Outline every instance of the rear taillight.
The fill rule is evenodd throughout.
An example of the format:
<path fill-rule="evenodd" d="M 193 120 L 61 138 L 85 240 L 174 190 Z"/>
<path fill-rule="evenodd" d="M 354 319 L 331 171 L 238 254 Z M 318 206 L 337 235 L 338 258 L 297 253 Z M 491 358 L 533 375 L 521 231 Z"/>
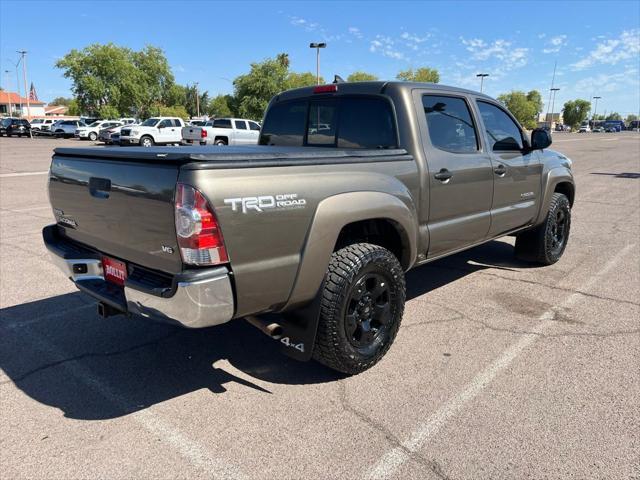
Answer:
<path fill-rule="evenodd" d="M 184 263 L 194 265 L 214 265 L 228 262 L 228 257 L 219 224 L 212 207 L 200 191 L 189 185 L 178 183 L 176 192 L 175 207 L 175 219 L 177 238 L 182 258 Z"/>
<path fill-rule="evenodd" d="M 208 134 L 206 130 L 205 129 L 201 129 L 201 138 L 206 138 Z"/>

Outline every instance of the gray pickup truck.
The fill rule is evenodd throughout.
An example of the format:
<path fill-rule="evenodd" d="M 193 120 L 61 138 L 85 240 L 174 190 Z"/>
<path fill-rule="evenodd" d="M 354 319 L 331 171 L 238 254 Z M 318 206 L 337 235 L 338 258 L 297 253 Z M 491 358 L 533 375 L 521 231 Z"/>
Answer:
<path fill-rule="evenodd" d="M 516 235 L 515 255 L 547 265 L 558 261 L 567 246 L 575 191 L 570 159 L 548 148 L 552 140 L 547 130 L 534 130 L 529 137 L 503 105 L 480 93 L 440 85 L 400 82 L 366 82 L 332 84 L 286 91 L 273 98 L 266 112 L 258 146 L 227 147 L 84 148 L 56 148 L 49 174 L 49 196 L 57 223 L 43 229 L 44 241 L 54 260 L 79 289 L 96 298 L 101 316 L 127 313 L 193 328 L 208 327 L 243 317 L 280 342 L 283 351 L 300 360 L 313 358 L 334 369 L 353 375 L 377 363 L 391 346 L 401 322 L 405 300 L 405 272 L 412 268 L 505 235 Z"/>

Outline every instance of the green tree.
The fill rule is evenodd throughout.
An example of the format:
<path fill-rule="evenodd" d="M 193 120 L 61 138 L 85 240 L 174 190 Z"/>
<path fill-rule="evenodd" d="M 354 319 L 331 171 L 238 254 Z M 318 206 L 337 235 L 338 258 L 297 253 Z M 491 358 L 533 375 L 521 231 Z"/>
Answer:
<path fill-rule="evenodd" d="M 625 123 L 629 124 L 630 123 L 638 120 L 638 116 L 634 114 L 628 114 L 626 118 Z"/>
<path fill-rule="evenodd" d="M 259 63 L 252 63 L 250 72 L 237 78 L 233 81 L 238 115 L 244 117 L 255 119 L 261 119 L 270 99 L 287 87 L 289 63 L 288 55 L 283 53 L 274 58 L 265 60 Z"/>
<path fill-rule="evenodd" d="M 72 98 L 62 97 L 57 97 L 50 101 L 49 104 L 50 105 L 65 106 L 69 106 L 70 104 L 73 100 Z"/>
<path fill-rule="evenodd" d="M 165 106 L 161 105 L 157 109 L 157 115 L 164 116 L 179 117 L 183 119 L 189 119 L 189 114 L 183 105 Z"/>
<path fill-rule="evenodd" d="M 535 109 L 535 114 L 536 120 L 539 115 L 543 110 L 543 104 L 542 97 L 540 92 L 536 90 L 532 90 L 527 93 L 526 97 L 527 101 L 531 102 Z"/>
<path fill-rule="evenodd" d="M 575 99 L 577 100 L 566 101 L 563 107 L 563 115 L 564 123 L 569 125 L 574 129 L 587 119 L 591 105 L 588 101 L 581 99 Z"/>
<path fill-rule="evenodd" d="M 617 112 L 613 112 L 608 115 L 607 115 L 605 120 L 622 120 L 622 116 L 618 113 Z"/>
<path fill-rule="evenodd" d="M 440 78 L 438 70 L 432 68 L 426 67 L 422 67 L 415 70 L 411 68 L 399 72 L 396 77 L 399 80 L 417 82 L 435 83 L 439 83 Z"/>
<path fill-rule="evenodd" d="M 115 119 L 121 117 L 120 113 L 117 108 L 111 105 L 102 105 L 98 110 L 98 116 L 103 119 Z"/>
<path fill-rule="evenodd" d="M 536 104 L 535 95 L 532 95 L 533 100 L 528 100 L 528 95 L 521 91 L 513 91 L 509 93 L 498 95 L 498 101 L 504 104 L 524 128 L 531 130 L 537 126 L 537 118 L 539 105 Z"/>
<path fill-rule="evenodd" d="M 56 67 L 62 69 L 65 77 L 73 80 L 72 90 L 82 112 L 95 115 L 106 105 L 112 106 L 123 114 L 136 113 L 145 117 L 151 107 L 162 101 L 163 94 L 174 82 L 174 78 L 163 51 L 156 47 L 148 46 L 138 52 L 110 43 L 104 45 L 100 44 L 93 44 L 81 50 L 73 49 L 62 58 L 56 62 Z"/>
<path fill-rule="evenodd" d="M 310 72 L 305 72 L 299 73 L 293 72 L 289 72 L 287 75 L 285 84 L 284 89 L 292 89 L 304 87 L 313 86 L 317 84 L 317 80 L 316 75 Z M 320 84 L 324 84 L 324 80 L 321 76 L 319 80 Z"/>
<path fill-rule="evenodd" d="M 232 107 L 234 99 L 231 95 L 217 95 L 216 97 L 212 98 L 208 105 L 207 112 L 209 116 L 216 117 L 227 117 L 234 116 L 234 111 L 233 113 Z"/>
<path fill-rule="evenodd" d="M 360 71 L 355 71 L 348 76 L 347 79 L 348 82 L 352 82 L 373 81 L 378 80 L 377 76 L 366 72 Z"/>
<path fill-rule="evenodd" d="M 80 107 L 77 100 L 76 99 L 72 99 L 69 103 L 68 108 L 68 112 L 67 110 L 68 115 L 75 116 L 80 116 L 82 112 L 81 111 Z"/>

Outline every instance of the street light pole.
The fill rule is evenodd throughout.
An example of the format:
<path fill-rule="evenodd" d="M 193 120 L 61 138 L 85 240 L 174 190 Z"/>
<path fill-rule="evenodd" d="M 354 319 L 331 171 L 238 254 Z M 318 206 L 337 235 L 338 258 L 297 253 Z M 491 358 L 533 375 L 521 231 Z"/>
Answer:
<path fill-rule="evenodd" d="M 320 82 L 320 53 L 319 53 L 321 48 L 326 48 L 326 43 L 324 42 L 313 42 L 315 43 L 310 43 L 309 47 L 311 48 L 315 48 L 317 53 L 316 58 L 316 75 L 317 83 L 319 86 Z"/>
<path fill-rule="evenodd" d="M 484 78 L 489 76 L 489 74 L 487 73 L 480 73 L 476 75 L 476 77 L 480 77 L 481 84 L 480 87 L 480 91 L 482 94 L 483 90 L 483 82 Z"/>
<path fill-rule="evenodd" d="M 592 126 L 595 127 L 596 116 L 598 99 L 600 99 L 603 97 L 599 96 L 594 96 L 593 99 L 595 99 L 595 105 L 592 117 Z"/>
<path fill-rule="evenodd" d="M 27 100 L 27 117 L 30 121 L 31 118 L 30 111 L 30 94 L 27 90 L 27 77 L 26 58 L 27 50 L 22 50 L 17 52 L 21 55 L 23 71 L 23 76 L 25 96 Z"/>
<path fill-rule="evenodd" d="M 196 106 L 198 120 L 200 117 L 200 108 L 199 101 L 198 82 L 195 82 L 195 88 L 196 102 Z"/>
<path fill-rule="evenodd" d="M 555 102 L 556 92 L 560 90 L 560 88 L 555 87 L 557 88 L 551 88 L 552 95 L 551 112 L 551 117 L 549 123 L 549 129 L 551 129 L 553 123 L 554 107 Z"/>
<path fill-rule="evenodd" d="M 5 75 L 7 80 L 7 89 L 9 104 L 8 102 L 9 110 L 8 108 L 8 113 L 11 118 L 12 114 L 12 104 L 11 100 L 10 81 L 10 71 L 8 70 L 4 70 Z"/>

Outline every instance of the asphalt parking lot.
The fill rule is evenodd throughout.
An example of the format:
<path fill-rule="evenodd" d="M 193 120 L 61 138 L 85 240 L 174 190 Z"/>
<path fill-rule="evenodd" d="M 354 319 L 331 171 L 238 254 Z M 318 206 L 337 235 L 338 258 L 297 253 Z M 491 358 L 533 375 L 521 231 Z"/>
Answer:
<path fill-rule="evenodd" d="M 577 478 L 640 479 L 640 133 L 624 132 L 617 134 L 555 134 L 553 147 L 573 159 L 577 188 L 570 242 L 563 259 L 552 267 L 537 268 L 513 259 L 513 238 L 505 238 L 411 271 L 408 275 L 408 301 L 403 324 L 394 345 L 382 362 L 364 374 L 346 378 L 315 363 L 298 363 L 280 355 L 276 344 L 244 321 L 235 321 L 213 329 L 190 331 L 119 316 L 104 320 L 97 317 L 94 303 L 82 294 L 49 262 L 39 231 L 53 219 L 47 200 L 46 175 L 53 146 L 88 146 L 76 140 L 0 138 L 0 477 L 5 478 L 131 478 L 344 479 Z"/>

